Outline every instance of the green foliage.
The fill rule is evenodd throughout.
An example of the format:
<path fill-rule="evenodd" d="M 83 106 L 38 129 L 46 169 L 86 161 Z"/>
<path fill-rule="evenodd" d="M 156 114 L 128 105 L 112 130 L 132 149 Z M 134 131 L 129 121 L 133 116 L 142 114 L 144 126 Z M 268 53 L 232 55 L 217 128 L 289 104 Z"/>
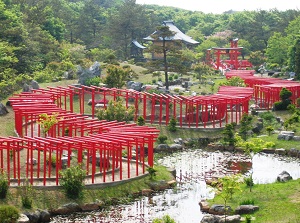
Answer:
<path fill-rule="evenodd" d="M 176 124 L 177 126 L 177 121 L 175 117 L 171 118 L 171 119 L 168 125 L 168 130 L 171 132 L 176 132 L 177 131 L 177 127 Z"/>
<path fill-rule="evenodd" d="M 246 86 L 244 81 L 241 77 L 235 76 L 234 76 L 222 83 L 220 83 L 221 87 L 222 85 L 227 86 L 233 86 L 244 87 Z"/>
<path fill-rule="evenodd" d="M 152 167 L 148 167 L 147 170 L 150 176 L 150 179 L 153 180 L 154 179 L 154 175 L 155 177 L 156 175 L 157 170 Z"/>
<path fill-rule="evenodd" d="M 272 134 L 270 133 L 274 131 L 274 127 L 272 126 L 267 126 L 266 128 L 266 132 L 267 130 L 269 137 L 270 135 Z"/>
<path fill-rule="evenodd" d="M 89 86 L 93 86 L 91 85 L 95 86 L 99 86 L 99 85 L 101 82 L 101 78 L 99 77 L 94 77 L 89 79 L 88 78 L 85 82 L 85 85 Z"/>
<path fill-rule="evenodd" d="M 137 125 L 140 126 L 144 126 L 145 124 L 145 120 L 143 116 L 139 116 L 137 120 Z"/>
<path fill-rule="evenodd" d="M 27 179 L 20 188 L 21 192 L 21 198 L 22 206 L 27 209 L 31 209 L 32 208 L 33 198 L 33 190 L 32 186 L 28 181 Z"/>
<path fill-rule="evenodd" d="M 247 138 L 248 132 L 252 129 L 253 117 L 251 116 L 246 113 L 245 112 L 242 116 L 242 118 L 240 122 L 239 133 L 244 140 L 248 139 Z"/>
<path fill-rule="evenodd" d="M 236 142 L 235 135 L 235 124 L 231 123 L 230 124 L 226 124 L 224 130 L 222 132 L 223 136 L 224 134 L 223 140 L 225 143 L 231 146 L 234 146 Z"/>
<path fill-rule="evenodd" d="M 99 120 L 104 120 L 113 121 L 113 120 L 129 122 L 129 121 L 133 121 L 134 118 L 135 108 L 134 106 L 130 106 L 127 108 L 123 105 L 122 101 L 109 101 L 109 102 L 106 109 L 99 109 L 97 112 L 97 116 Z"/>
<path fill-rule="evenodd" d="M 63 188 L 65 192 L 65 194 L 68 198 L 75 199 L 80 197 L 82 193 L 84 186 L 84 181 L 86 174 L 85 170 L 82 169 L 81 165 L 78 165 L 73 167 L 67 168 L 67 169 L 60 172 L 61 176 L 60 180 L 60 184 Z"/>
<path fill-rule="evenodd" d="M 5 199 L 6 197 L 9 186 L 7 175 L 5 173 L 1 168 L 0 170 L 0 199 Z"/>
<path fill-rule="evenodd" d="M 277 110 L 287 110 L 288 107 L 291 103 L 291 101 L 290 97 L 292 96 L 292 92 L 285 88 L 282 88 L 281 92 L 280 90 L 280 95 L 281 101 L 277 102 L 274 103 L 274 109 Z"/>
<path fill-rule="evenodd" d="M 61 119 L 58 118 L 58 113 L 53 113 L 50 115 L 46 113 L 44 113 L 39 115 L 39 118 L 37 122 L 42 128 L 45 134 L 52 128 L 50 127 L 52 127 L 60 121 Z"/>
<path fill-rule="evenodd" d="M 249 187 L 253 187 L 254 185 L 254 184 L 253 180 L 252 175 L 248 177 L 246 177 L 245 176 L 244 181 L 248 188 Z"/>
<path fill-rule="evenodd" d="M 159 135 L 157 139 L 159 143 L 163 144 L 164 143 L 166 142 L 168 138 L 167 137 L 166 135 Z"/>
<path fill-rule="evenodd" d="M 155 218 L 153 221 L 153 223 L 175 223 L 177 222 L 168 215 L 166 215 L 161 218 Z"/>
<path fill-rule="evenodd" d="M 16 207 L 9 205 L 0 205 L 0 223 L 11 223 L 16 222 L 19 217 L 19 211 Z"/>
<path fill-rule="evenodd" d="M 247 199 L 243 200 L 240 202 L 239 201 L 239 205 L 254 205 L 255 203 L 254 199 Z"/>
<path fill-rule="evenodd" d="M 123 68 L 119 66 L 115 65 L 110 65 L 106 67 L 107 71 L 107 75 L 105 79 L 104 78 L 104 83 L 110 88 L 121 88 L 125 85 L 125 81 L 130 79 L 131 76 L 135 74 L 134 73 L 133 71 L 130 67 L 128 68 Z"/>

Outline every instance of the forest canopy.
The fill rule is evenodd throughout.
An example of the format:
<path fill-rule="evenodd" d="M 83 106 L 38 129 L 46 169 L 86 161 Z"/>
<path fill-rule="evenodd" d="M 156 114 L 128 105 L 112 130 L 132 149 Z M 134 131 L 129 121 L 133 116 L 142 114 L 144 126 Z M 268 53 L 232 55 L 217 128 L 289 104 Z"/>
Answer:
<path fill-rule="evenodd" d="M 53 77 L 60 77 L 67 71 L 74 69 L 79 65 L 86 67 L 90 66 L 93 61 L 103 62 L 113 55 L 119 60 L 130 60 L 130 54 L 129 45 L 133 39 L 146 46 L 147 44 L 143 39 L 154 31 L 163 21 L 172 20 L 179 29 L 200 43 L 193 51 L 198 61 L 204 61 L 206 49 L 217 46 L 222 47 L 229 47 L 229 38 L 239 38 L 239 46 L 243 46 L 242 57 L 249 58 L 254 55 L 260 55 L 271 69 L 283 69 L 287 71 L 299 71 L 300 37 L 300 10 L 292 10 L 280 11 L 276 9 L 269 10 L 245 11 L 238 12 L 230 11 L 219 14 L 206 14 L 202 12 L 184 10 L 178 8 L 136 4 L 136 0 L 0 0 L 0 95 L 5 94 L 23 83 L 28 79 L 40 79 L 46 81 Z"/>

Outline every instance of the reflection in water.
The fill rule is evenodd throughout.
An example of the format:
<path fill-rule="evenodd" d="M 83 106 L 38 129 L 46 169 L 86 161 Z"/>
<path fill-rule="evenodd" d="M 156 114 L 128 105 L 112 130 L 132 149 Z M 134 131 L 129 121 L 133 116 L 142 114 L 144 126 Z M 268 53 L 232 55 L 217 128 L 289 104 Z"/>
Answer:
<path fill-rule="evenodd" d="M 65 218 L 61 217 L 54 218 L 52 222 L 86 222 L 109 223 L 121 222 L 124 223 L 150 223 L 154 218 L 161 217 L 167 214 L 173 218 L 179 223 L 199 223 L 203 216 L 201 212 L 198 204 L 200 200 L 213 198 L 214 194 L 206 185 L 205 180 L 214 177 L 222 176 L 229 173 L 246 172 L 253 168 L 253 177 L 255 183 L 268 183 L 275 182 L 278 174 L 284 170 L 290 173 L 294 180 L 300 177 L 300 168 L 299 160 L 291 158 L 284 158 L 274 155 L 258 154 L 254 156 L 252 165 L 248 157 L 240 154 L 234 154 L 227 152 L 209 152 L 202 150 L 190 150 L 185 152 L 175 153 L 170 155 L 158 161 L 161 164 L 176 169 L 178 185 L 176 189 L 171 189 L 155 195 L 151 197 L 144 197 L 128 205 L 115 206 L 110 211 L 104 212 L 96 212 L 81 214 L 76 214 Z"/>

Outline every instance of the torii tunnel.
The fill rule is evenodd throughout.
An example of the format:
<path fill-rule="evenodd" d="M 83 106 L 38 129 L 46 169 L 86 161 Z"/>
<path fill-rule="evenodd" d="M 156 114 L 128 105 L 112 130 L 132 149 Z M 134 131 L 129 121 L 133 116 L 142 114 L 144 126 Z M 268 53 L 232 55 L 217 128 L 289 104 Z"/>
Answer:
<path fill-rule="evenodd" d="M 246 85 L 247 86 L 253 88 L 254 92 L 254 98 L 255 102 L 260 108 L 267 109 L 272 109 L 275 102 L 280 101 L 280 91 L 284 88 L 292 92 L 291 100 L 293 104 L 297 106 L 297 100 L 300 96 L 300 83 L 295 81 L 287 80 L 276 78 L 266 78 L 255 76 L 253 76 L 255 71 L 249 70 L 243 71 L 230 71 L 226 72 L 226 78 L 230 78 L 234 76 L 237 76 L 243 79 Z"/>

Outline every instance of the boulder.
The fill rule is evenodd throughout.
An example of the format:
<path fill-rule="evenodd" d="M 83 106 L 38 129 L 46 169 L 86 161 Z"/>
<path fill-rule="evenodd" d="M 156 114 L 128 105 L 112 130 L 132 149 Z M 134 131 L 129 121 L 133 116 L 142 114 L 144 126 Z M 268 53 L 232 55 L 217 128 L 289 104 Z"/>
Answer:
<path fill-rule="evenodd" d="M 171 152 L 178 151 L 182 150 L 183 148 L 184 147 L 180 144 L 173 144 L 169 146 L 171 147 L 170 148 Z"/>
<path fill-rule="evenodd" d="M 284 171 L 280 173 L 277 177 L 277 181 L 282 182 L 286 182 L 290 180 L 292 180 L 292 178 L 290 174 L 286 171 Z"/>
<path fill-rule="evenodd" d="M 218 223 L 219 219 L 219 217 L 211 214 L 205 214 L 200 223 Z"/>
<path fill-rule="evenodd" d="M 299 150 L 295 149 L 296 148 L 292 148 L 288 151 L 288 155 L 292 157 L 296 157 L 300 156 L 300 154 Z"/>
<path fill-rule="evenodd" d="M 20 215 L 17 221 L 19 223 L 30 223 L 30 221 L 28 217 L 24 214 L 20 214 Z"/>
<path fill-rule="evenodd" d="M 5 104 L 0 103 L 0 115 L 7 115 L 5 114 L 9 113 L 6 107 L 6 106 L 3 105 Z"/>
<path fill-rule="evenodd" d="M 225 207 L 226 206 L 222 205 L 215 204 L 211 206 L 208 212 L 208 213 L 216 215 L 224 215 L 225 213 Z M 227 212 L 231 212 L 232 210 L 230 206 L 228 206 L 226 207 L 227 211 Z"/>
<path fill-rule="evenodd" d="M 236 208 L 235 213 L 238 214 L 250 214 L 254 213 L 254 212 L 259 210 L 259 207 L 258 206 L 250 205 L 240 205 L 240 206 Z"/>
<path fill-rule="evenodd" d="M 37 210 L 36 212 L 30 213 L 31 212 L 26 212 L 24 213 L 28 218 L 30 222 L 31 223 L 37 223 L 39 222 L 40 214 Z"/>
<path fill-rule="evenodd" d="M 155 152 L 159 153 L 160 152 L 172 152 L 170 150 L 170 146 L 167 144 L 161 144 L 157 145 L 157 147 L 155 148 Z"/>
<path fill-rule="evenodd" d="M 46 210 L 41 210 L 39 213 L 39 222 L 44 222 L 42 223 L 49 222 L 50 222 L 50 217 L 51 217 L 50 213 Z"/>
<path fill-rule="evenodd" d="M 170 186 L 167 181 L 161 180 L 163 181 L 157 181 L 159 182 L 154 181 L 150 182 L 149 185 L 152 190 L 157 191 L 162 191 L 167 189 L 171 187 Z"/>
<path fill-rule="evenodd" d="M 97 210 L 99 209 L 99 205 L 96 203 L 88 203 L 86 204 L 80 205 L 81 210 L 84 211 L 88 212 Z"/>
<path fill-rule="evenodd" d="M 38 82 L 34 80 L 33 81 L 32 79 L 31 84 L 32 89 L 39 89 L 40 88 Z"/>
<path fill-rule="evenodd" d="M 58 208 L 51 211 L 51 214 L 54 215 L 67 215 L 72 213 L 81 211 L 81 210 L 80 206 L 76 203 L 70 203 L 66 204 Z"/>
<path fill-rule="evenodd" d="M 275 149 L 275 153 L 281 155 L 286 155 L 287 151 L 283 148 L 278 148 L 280 149 Z"/>
<path fill-rule="evenodd" d="M 200 201 L 199 204 L 201 212 L 207 212 L 208 214 L 208 212 L 210 208 L 210 207 L 207 201 L 203 200 L 205 201 Z"/>
<path fill-rule="evenodd" d="M 218 222 L 219 223 L 240 223 L 241 221 L 241 216 L 239 215 L 229 215 L 231 216 L 226 216 L 226 219 L 225 216 L 221 216 Z"/>

